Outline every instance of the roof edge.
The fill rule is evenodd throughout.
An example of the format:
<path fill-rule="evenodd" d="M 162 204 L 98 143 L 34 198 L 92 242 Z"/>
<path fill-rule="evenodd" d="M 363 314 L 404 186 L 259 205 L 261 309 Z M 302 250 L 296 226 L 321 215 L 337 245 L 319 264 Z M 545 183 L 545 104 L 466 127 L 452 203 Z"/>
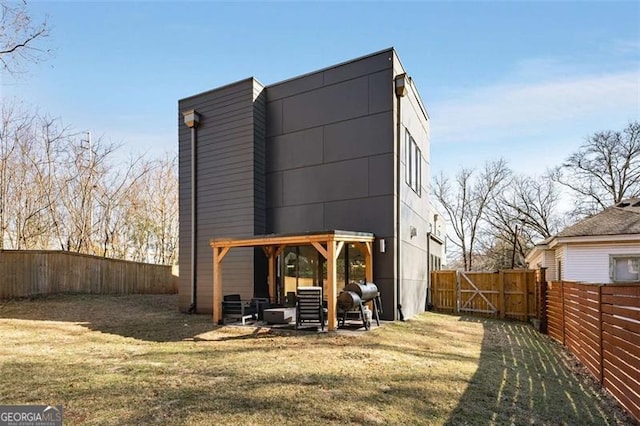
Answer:
<path fill-rule="evenodd" d="M 253 76 L 243 79 L 207 90 L 185 97 L 178 100 L 178 103 L 197 97 L 216 92 L 225 89 L 250 81 L 259 84 L 263 88 L 266 86 Z"/>
<path fill-rule="evenodd" d="M 423 101 L 417 86 L 414 79 L 412 78 L 411 74 L 407 74 L 414 93 L 416 97 L 419 106 L 423 114 L 428 121 L 430 121 L 430 117 L 427 109 Z M 394 58 L 398 63 L 401 69 L 406 73 L 406 69 L 396 49 L 392 48 Z"/>
<path fill-rule="evenodd" d="M 352 59 L 346 60 L 336 64 L 292 77 L 270 84 L 266 85 L 265 87 L 269 88 L 292 81 L 309 76 L 315 74 L 323 72 L 346 65 L 351 63 L 356 62 L 375 56 L 388 52 L 392 52 L 397 55 L 396 51 L 393 46 L 385 49 L 358 57 Z"/>
<path fill-rule="evenodd" d="M 635 241 L 640 240 L 640 233 L 635 233 L 633 234 L 603 234 L 599 235 L 577 236 L 573 236 L 559 237 L 555 238 L 553 242 L 549 244 L 549 248 L 552 248 L 560 244 L 567 243 L 565 244 L 574 243 L 602 243 Z"/>

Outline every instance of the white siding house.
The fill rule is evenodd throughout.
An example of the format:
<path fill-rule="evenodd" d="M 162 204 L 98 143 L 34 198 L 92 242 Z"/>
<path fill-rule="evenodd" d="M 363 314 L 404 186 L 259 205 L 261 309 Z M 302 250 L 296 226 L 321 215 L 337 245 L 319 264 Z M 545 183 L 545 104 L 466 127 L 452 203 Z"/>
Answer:
<path fill-rule="evenodd" d="M 598 214 L 583 220 L 535 246 L 526 257 L 529 267 L 535 269 L 542 267 L 547 268 L 546 276 L 548 280 L 564 280 L 597 283 L 640 282 L 640 199 L 630 199 L 622 202 Z"/>

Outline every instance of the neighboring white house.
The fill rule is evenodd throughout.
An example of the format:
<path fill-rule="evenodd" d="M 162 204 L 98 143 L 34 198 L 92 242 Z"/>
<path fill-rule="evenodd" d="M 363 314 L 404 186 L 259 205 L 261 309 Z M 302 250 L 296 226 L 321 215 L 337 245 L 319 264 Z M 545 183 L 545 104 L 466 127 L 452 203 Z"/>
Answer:
<path fill-rule="evenodd" d="M 595 215 L 585 219 L 565 229 L 556 235 L 535 246 L 528 254 L 525 259 L 531 269 L 543 267 L 547 268 L 546 276 L 547 280 L 565 280 L 595 283 L 640 282 L 640 198 L 633 198 L 621 202 Z"/>

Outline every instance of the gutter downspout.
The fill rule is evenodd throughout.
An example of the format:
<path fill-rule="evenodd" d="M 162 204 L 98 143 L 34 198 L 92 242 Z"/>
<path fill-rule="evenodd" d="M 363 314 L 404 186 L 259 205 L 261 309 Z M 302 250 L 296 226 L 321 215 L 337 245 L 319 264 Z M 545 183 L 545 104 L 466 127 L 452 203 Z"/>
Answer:
<path fill-rule="evenodd" d="M 427 233 L 427 287 L 425 305 L 425 311 L 430 311 L 429 307 L 430 303 L 431 283 L 431 279 L 432 265 L 430 251 L 431 242 L 431 238 L 432 230 Z"/>
<path fill-rule="evenodd" d="M 190 196 L 191 220 L 191 229 L 190 236 L 191 240 L 190 275 L 190 281 L 192 286 L 191 293 L 191 303 L 188 312 L 192 314 L 197 312 L 197 275 L 196 271 L 197 233 L 196 231 L 197 227 L 197 195 L 196 191 L 197 187 L 197 162 L 196 145 L 197 137 L 196 128 L 199 122 L 199 115 L 194 109 L 183 112 L 184 120 L 185 124 L 191 129 L 191 145 L 190 143 L 191 155 L 190 161 L 191 167 L 191 192 Z"/>
<path fill-rule="evenodd" d="M 428 281 L 425 311 L 430 311 L 432 308 L 432 286 L 431 275 L 433 268 L 431 260 L 431 255 L 430 250 L 432 239 L 435 234 L 437 239 L 437 231 L 439 215 L 434 213 L 433 218 L 433 224 L 431 230 L 427 234 L 427 239 L 428 277 Z"/>
<path fill-rule="evenodd" d="M 401 98 L 406 95 L 406 73 L 398 74 L 394 79 L 395 94 L 397 99 L 397 117 L 396 142 L 397 162 L 396 167 L 397 171 L 396 178 L 396 256 L 397 273 L 396 275 L 397 307 L 397 316 L 400 321 L 404 321 L 404 316 L 402 312 L 401 297 L 401 230 L 400 226 L 401 222 L 400 218 L 401 208 L 401 182 L 402 178 L 401 173 L 401 157 L 402 153 L 401 146 Z"/>

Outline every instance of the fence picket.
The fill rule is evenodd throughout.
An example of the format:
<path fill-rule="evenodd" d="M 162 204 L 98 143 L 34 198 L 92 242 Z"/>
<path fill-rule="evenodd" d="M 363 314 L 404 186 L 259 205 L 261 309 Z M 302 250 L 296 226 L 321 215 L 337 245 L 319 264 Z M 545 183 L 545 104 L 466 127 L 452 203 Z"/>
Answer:
<path fill-rule="evenodd" d="M 146 264 L 59 251 L 27 251 L 1 250 L 0 257 L 0 299 L 27 297 L 42 294 L 49 294 L 69 292 L 97 294 L 162 294 L 177 293 L 177 277 L 172 274 L 171 266 Z"/>
<path fill-rule="evenodd" d="M 433 308 L 438 311 L 476 314 L 527 321 L 530 316 L 535 316 L 538 311 L 538 299 L 528 297 L 529 282 L 536 283 L 535 270 L 507 270 L 499 273 L 489 272 L 472 272 L 458 273 L 454 271 L 433 271 L 431 281 L 432 285 L 431 292 L 433 296 Z M 443 296 L 445 294 L 451 294 L 454 304 L 447 302 Z"/>
<path fill-rule="evenodd" d="M 640 284 L 585 284 L 560 281 L 549 283 L 547 299 L 549 336 L 559 341 L 573 353 L 603 385 L 636 419 L 640 422 L 640 396 L 637 378 L 640 370 L 637 366 L 640 359 L 640 327 L 637 314 L 640 310 Z M 561 316 L 555 311 L 558 307 L 557 298 L 558 289 L 561 289 Z M 598 323 L 594 324 L 596 318 Z"/>

